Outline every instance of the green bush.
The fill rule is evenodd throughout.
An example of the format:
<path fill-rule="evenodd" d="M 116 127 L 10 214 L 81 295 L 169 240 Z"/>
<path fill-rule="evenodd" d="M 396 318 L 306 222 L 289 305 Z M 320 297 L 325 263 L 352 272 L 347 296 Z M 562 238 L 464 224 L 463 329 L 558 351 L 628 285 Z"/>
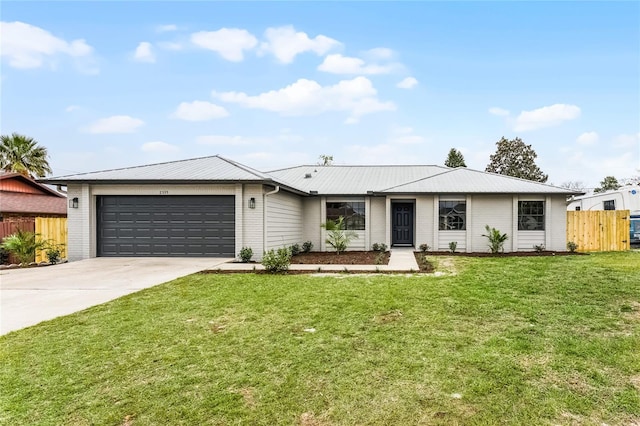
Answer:
<path fill-rule="evenodd" d="M 340 216 L 338 220 L 336 221 L 329 220 L 320 226 L 327 230 L 326 243 L 333 247 L 338 255 L 347 249 L 349 244 L 353 239 L 358 238 L 357 234 L 352 230 L 345 230 L 344 217 Z"/>
<path fill-rule="evenodd" d="M 545 245 L 543 244 L 538 244 L 540 245 L 535 245 L 533 246 L 534 250 L 538 253 L 542 253 L 545 249 Z"/>
<path fill-rule="evenodd" d="M 451 253 L 455 253 L 457 248 L 457 242 L 455 241 L 453 241 L 449 243 L 449 249 Z"/>
<path fill-rule="evenodd" d="M 30 231 L 17 230 L 15 233 L 5 237 L 1 246 L 1 247 L 15 255 L 23 266 L 27 266 L 31 262 L 35 261 L 35 254 L 37 250 L 41 250 L 47 248 L 47 242 L 40 239 L 40 235 Z"/>
<path fill-rule="evenodd" d="M 305 241 L 302 245 L 302 251 L 303 253 L 307 253 L 311 251 L 313 248 L 313 243 L 310 241 Z"/>
<path fill-rule="evenodd" d="M 301 249 L 299 244 L 296 243 L 292 245 L 289 247 L 292 256 L 298 255 L 301 251 Z"/>
<path fill-rule="evenodd" d="M 253 250 L 249 247 L 243 247 L 240 251 L 239 256 L 242 262 L 245 263 L 251 262 L 250 261 L 253 255 Z"/>
<path fill-rule="evenodd" d="M 383 253 L 387 251 L 388 247 L 385 243 L 376 243 L 372 244 L 372 250 L 374 251 Z"/>
<path fill-rule="evenodd" d="M 427 244 L 422 244 L 419 246 L 419 250 L 423 253 L 425 253 L 429 251 L 430 250 L 430 246 Z"/>
<path fill-rule="evenodd" d="M 58 264 L 61 260 L 61 252 L 62 252 L 60 243 L 55 245 L 51 245 L 46 249 L 45 254 L 49 263 L 54 264 Z"/>
<path fill-rule="evenodd" d="M 288 271 L 290 265 L 291 255 L 289 248 L 281 248 L 276 251 L 272 249 L 265 253 L 262 260 L 262 264 L 267 272 L 274 273 L 280 273 Z"/>
<path fill-rule="evenodd" d="M 569 241 L 568 243 L 567 241 L 567 249 L 572 253 L 576 252 L 577 248 L 578 250 L 578 245 L 574 242 L 573 241 Z"/>
<path fill-rule="evenodd" d="M 485 227 L 487 234 L 483 234 L 482 236 L 487 237 L 489 241 L 489 246 L 491 253 L 496 254 L 504 251 L 504 243 L 508 238 L 507 233 L 503 234 L 498 230 L 487 225 Z"/>

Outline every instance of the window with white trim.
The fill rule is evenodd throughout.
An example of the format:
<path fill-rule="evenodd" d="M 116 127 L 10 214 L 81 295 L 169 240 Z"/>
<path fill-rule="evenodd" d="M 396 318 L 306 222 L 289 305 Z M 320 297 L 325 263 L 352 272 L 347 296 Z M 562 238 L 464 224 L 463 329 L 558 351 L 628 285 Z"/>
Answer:
<path fill-rule="evenodd" d="M 603 209 L 606 210 L 616 210 L 615 201 L 616 200 L 606 200 L 604 201 L 603 202 Z"/>
<path fill-rule="evenodd" d="M 462 200 L 455 201 L 439 201 L 439 230 L 466 230 L 466 201 Z"/>
<path fill-rule="evenodd" d="M 518 230 L 545 230 L 545 205 L 544 201 L 518 201 Z"/>
<path fill-rule="evenodd" d="M 365 202 L 358 201 L 356 202 L 326 202 L 326 220 L 337 221 L 342 216 L 344 219 L 343 225 L 344 229 L 353 230 L 365 230 Z"/>

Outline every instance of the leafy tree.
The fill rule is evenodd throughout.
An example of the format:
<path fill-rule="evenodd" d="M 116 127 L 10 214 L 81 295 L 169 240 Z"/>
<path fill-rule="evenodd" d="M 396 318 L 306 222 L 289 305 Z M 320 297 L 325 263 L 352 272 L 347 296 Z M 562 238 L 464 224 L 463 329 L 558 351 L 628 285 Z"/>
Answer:
<path fill-rule="evenodd" d="M 567 189 L 579 191 L 584 191 L 586 187 L 582 181 L 569 181 L 562 183 L 560 186 Z"/>
<path fill-rule="evenodd" d="M 11 135 L 0 135 L 0 169 L 9 172 L 14 172 L 22 174 L 29 177 L 44 177 L 52 171 L 47 159 L 48 155 L 46 148 L 38 145 L 37 141 L 29 137 L 15 133 Z"/>
<path fill-rule="evenodd" d="M 319 156 L 319 160 L 318 165 L 327 166 L 329 166 L 333 164 L 333 160 L 334 160 L 332 155 L 325 155 L 323 154 Z"/>
<path fill-rule="evenodd" d="M 458 150 L 454 148 L 451 148 L 445 161 L 445 166 L 453 168 L 460 167 L 467 167 L 462 153 Z"/>
<path fill-rule="evenodd" d="M 617 180 L 614 176 L 606 176 L 600 183 L 600 187 L 594 189 L 594 192 L 597 193 L 604 192 L 610 190 L 616 190 L 620 188 L 621 186 Z"/>
<path fill-rule="evenodd" d="M 490 156 L 490 163 L 486 166 L 486 171 L 544 183 L 548 180 L 548 175 L 544 174 L 540 168 L 535 163 L 535 159 L 537 155 L 530 145 L 526 145 L 521 139 L 517 137 L 511 141 L 503 137 L 496 144 L 497 148 L 496 152 Z"/>

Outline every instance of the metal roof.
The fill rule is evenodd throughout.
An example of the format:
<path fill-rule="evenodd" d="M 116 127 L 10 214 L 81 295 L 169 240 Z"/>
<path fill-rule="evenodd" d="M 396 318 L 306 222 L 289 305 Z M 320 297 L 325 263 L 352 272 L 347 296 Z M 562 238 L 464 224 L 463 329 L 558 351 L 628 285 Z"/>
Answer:
<path fill-rule="evenodd" d="M 43 182 L 51 184 L 65 184 L 77 182 L 100 183 L 145 183 L 162 182 L 202 184 L 209 183 L 253 182 L 281 186 L 287 190 L 301 194 L 338 195 L 365 195 L 371 193 L 383 194 L 446 193 L 525 193 L 577 195 L 581 192 L 512 177 L 462 168 L 453 169 L 434 165 L 400 165 L 350 166 L 334 165 L 328 166 L 306 165 L 272 171 L 264 173 L 217 155 L 208 157 L 71 175 L 44 179 Z"/>
<path fill-rule="evenodd" d="M 331 165 L 331 166 L 308 165 L 272 171 L 268 174 L 277 179 L 282 179 L 294 186 L 307 192 L 315 191 L 322 195 L 365 195 L 369 192 L 380 190 L 437 174 L 449 169 L 441 166 L 427 165 L 404 165 L 352 166 Z"/>
<path fill-rule="evenodd" d="M 392 193 L 437 193 L 441 194 L 470 193 L 501 193 L 524 194 L 563 194 L 567 195 L 580 194 L 581 192 L 518 178 L 465 168 L 448 169 L 442 173 L 407 183 L 387 188 L 378 192 L 387 194 Z"/>

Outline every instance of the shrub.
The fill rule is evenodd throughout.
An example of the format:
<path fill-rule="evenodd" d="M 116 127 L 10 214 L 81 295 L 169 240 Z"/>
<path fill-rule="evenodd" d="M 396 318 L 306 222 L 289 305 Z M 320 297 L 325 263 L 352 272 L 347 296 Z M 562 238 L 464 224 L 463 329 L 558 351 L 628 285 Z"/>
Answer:
<path fill-rule="evenodd" d="M 387 251 L 388 247 L 385 243 L 376 243 L 372 244 L 372 250 L 374 251 L 383 253 Z"/>
<path fill-rule="evenodd" d="M 2 247 L 0 247 L 0 265 L 7 264 L 9 260 L 9 251 L 5 249 Z"/>
<path fill-rule="evenodd" d="M 240 251 L 239 256 L 240 258 L 243 263 L 248 263 L 251 259 L 253 255 L 253 250 L 249 247 L 243 247 Z"/>
<path fill-rule="evenodd" d="M 453 241 L 449 243 L 449 249 L 451 253 L 455 253 L 457 248 L 457 242 Z"/>
<path fill-rule="evenodd" d="M 419 250 L 423 253 L 425 253 L 429 251 L 430 250 L 430 246 L 427 244 L 422 244 L 419 246 Z"/>
<path fill-rule="evenodd" d="M 567 241 L 567 249 L 572 253 L 576 252 L 577 248 L 578 250 L 578 245 L 574 242 L 573 241 L 569 241 L 568 243 Z"/>
<path fill-rule="evenodd" d="M 375 257 L 375 263 L 376 265 L 380 265 L 384 264 L 385 256 L 385 252 L 383 251 L 378 251 L 378 252 Z"/>
<path fill-rule="evenodd" d="M 61 247 L 60 243 L 55 245 L 51 245 L 46 249 L 45 254 L 49 263 L 54 264 L 58 264 L 61 260 Z"/>
<path fill-rule="evenodd" d="M 37 250 L 45 249 L 47 246 L 47 242 L 41 240 L 39 234 L 27 231 L 17 230 L 15 233 L 5 237 L 1 246 L 15 255 L 23 266 L 26 266 L 35 259 L 35 254 Z"/>
<path fill-rule="evenodd" d="M 313 247 L 313 243 L 310 241 L 305 241 L 302 245 L 302 249 L 303 253 L 307 253 L 311 251 Z"/>
<path fill-rule="evenodd" d="M 543 244 L 538 244 L 540 245 L 535 245 L 533 246 L 534 250 L 538 253 L 542 253 L 545 249 L 545 245 Z"/>
<path fill-rule="evenodd" d="M 291 255 L 294 256 L 300 253 L 301 251 L 300 245 L 296 243 L 292 245 L 291 245 L 289 249 L 290 249 Z"/>
<path fill-rule="evenodd" d="M 491 253 L 496 254 L 504 251 L 504 243 L 508 238 L 507 234 L 501 234 L 500 231 L 487 225 L 485 227 L 487 234 L 483 234 L 482 236 L 487 237 L 489 241 L 489 246 Z"/>
<path fill-rule="evenodd" d="M 267 272 L 274 273 L 279 273 L 288 271 L 290 264 L 291 254 L 289 248 L 281 248 L 277 250 L 271 249 L 265 253 L 262 260 L 262 264 Z"/>
<path fill-rule="evenodd" d="M 344 229 L 344 217 L 340 216 L 338 220 L 336 221 L 329 220 L 320 226 L 327 230 L 326 243 L 333 247 L 338 255 L 346 250 L 349 244 L 353 239 L 358 238 L 357 234 L 353 231 Z"/>

